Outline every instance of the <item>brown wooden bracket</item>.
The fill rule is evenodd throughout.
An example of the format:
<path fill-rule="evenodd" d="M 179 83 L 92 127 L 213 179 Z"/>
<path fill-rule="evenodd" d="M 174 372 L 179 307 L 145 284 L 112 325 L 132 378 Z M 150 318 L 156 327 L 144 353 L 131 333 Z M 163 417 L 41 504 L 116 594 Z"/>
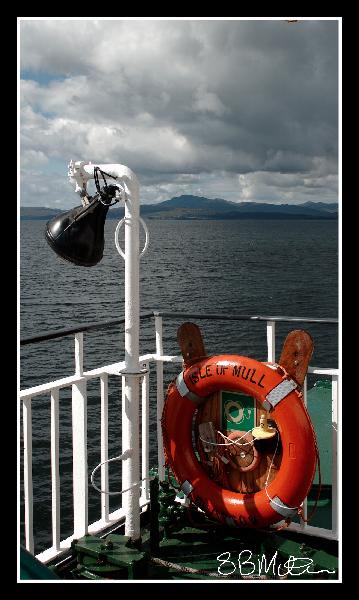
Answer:
<path fill-rule="evenodd" d="M 310 360 L 312 356 L 314 345 L 313 340 L 309 333 L 303 330 L 294 330 L 289 333 L 284 342 L 281 355 L 278 364 L 284 368 L 290 376 L 290 377 L 294 379 L 299 386 L 302 387 L 306 376 Z"/>
<path fill-rule="evenodd" d="M 184 362 L 184 368 L 186 368 L 203 358 L 207 358 L 207 356 L 200 328 L 196 324 L 189 322 L 185 322 L 177 329 L 177 339 L 180 347 Z"/>
<path fill-rule="evenodd" d="M 287 335 L 284 342 L 281 355 L 278 364 L 284 368 L 290 377 L 294 379 L 299 386 L 302 387 L 306 376 L 310 360 L 312 356 L 314 345 L 312 338 L 309 333 L 303 330 L 294 330 Z M 185 322 L 177 329 L 177 338 L 184 362 L 183 367 L 187 368 L 202 359 L 208 357 L 205 348 L 200 328 L 196 324 L 189 322 Z"/>

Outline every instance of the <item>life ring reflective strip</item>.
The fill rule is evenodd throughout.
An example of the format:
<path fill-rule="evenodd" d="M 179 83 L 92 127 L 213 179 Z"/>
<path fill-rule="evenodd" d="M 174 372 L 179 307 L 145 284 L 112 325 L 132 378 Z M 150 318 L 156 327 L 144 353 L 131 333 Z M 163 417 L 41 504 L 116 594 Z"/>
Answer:
<path fill-rule="evenodd" d="M 228 524 L 249 527 L 263 527 L 295 515 L 299 506 L 307 495 L 314 477 L 316 465 L 316 445 L 315 434 L 308 414 L 296 385 L 279 366 L 260 362 L 250 358 L 236 355 L 220 355 L 201 360 L 180 373 L 167 392 L 162 418 L 162 428 L 166 462 L 171 468 L 184 493 L 211 517 Z M 243 494 L 224 489 L 211 480 L 197 459 L 192 446 L 192 421 L 195 410 L 209 395 L 220 390 L 242 392 L 250 395 L 260 402 L 265 409 L 271 411 L 271 418 L 275 420 L 281 437 L 282 449 L 282 462 L 276 478 L 264 489 L 255 493 Z"/>

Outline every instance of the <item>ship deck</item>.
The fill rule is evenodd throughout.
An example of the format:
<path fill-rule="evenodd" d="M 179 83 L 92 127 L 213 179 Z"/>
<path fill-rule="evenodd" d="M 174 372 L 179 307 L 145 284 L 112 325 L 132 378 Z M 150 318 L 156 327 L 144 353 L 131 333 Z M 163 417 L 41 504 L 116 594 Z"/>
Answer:
<path fill-rule="evenodd" d="M 303 392 L 317 435 L 322 467 L 322 488 L 316 514 L 309 523 L 294 521 L 288 529 L 279 532 L 237 529 L 205 523 L 197 528 L 184 512 L 180 521 L 168 524 L 162 512 L 159 517 L 159 539 L 154 546 L 152 494 L 150 488 L 150 448 L 149 421 L 157 422 L 157 472 L 160 482 L 164 479 L 164 459 L 161 441 L 160 420 L 164 399 L 164 367 L 180 368 L 182 357 L 164 355 L 162 341 L 162 317 L 175 319 L 238 320 L 260 321 L 266 326 L 268 361 L 275 362 L 276 322 L 296 323 L 307 322 L 323 325 L 336 325 L 336 319 L 311 319 L 257 315 L 199 315 L 179 313 L 160 313 L 156 311 L 142 317 L 155 319 L 156 353 L 140 356 L 140 365 L 151 369 L 151 377 L 155 375 L 155 405 L 150 404 L 150 376 L 147 370 L 141 388 L 141 469 L 142 475 L 140 508 L 143 512 L 142 546 L 137 550 L 141 556 L 140 580 L 182 580 L 210 579 L 214 581 L 264 577 L 270 577 L 338 579 L 338 556 L 337 439 L 338 369 L 310 366 L 307 373 L 315 380 L 313 388 L 304 387 Z M 131 555 L 135 550 L 128 547 L 122 528 L 125 515 L 123 507 L 111 513 L 108 496 L 101 498 L 101 519 L 91 523 L 88 518 L 88 470 L 86 450 L 87 389 L 86 385 L 97 378 L 101 384 L 101 460 L 108 460 L 109 401 L 108 378 L 113 377 L 121 383 L 124 362 L 112 363 L 85 372 L 83 362 L 83 334 L 88 331 L 111 328 L 124 320 L 118 319 L 113 321 L 94 323 L 23 339 L 21 345 L 33 344 L 75 334 L 75 373 L 68 377 L 22 390 L 20 394 L 23 407 L 22 422 L 24 446 L 24 542 L 29 555 L 63 579 L 134 579 L 136 574 L 131 565 Z M 32 472 L 32 403 L 45 393 L 51 401 L 51 476 L 47 482 L 51 490 L 52 517 L 49 547 L 36 554 L 37 530 L 34 526 L 34 498 Z M 72 414 L 74 534 L 64 539 L 61 520 L 60 473 L 59 404 L 63 401 L 58 391 L 71 387 L 74 410 Z M 292 557 L 312 560 L 316 573 L 300 572 L 298 568 L 286 574 L 274 572 L 270 562 L 277 551 L 275 564 L 284 564 Z M 114 535 L 127 559 L 109 566 L 103 552 L 108 535 Z M 112 489 L 108 469 L 101 467 L 101 489 Z M 306 514 L 310 514 L 315 490 L 315 485 L 304 504 Z M 252 565 L 263 564 L 263 554 L 270 568 L 255 572 Z M 34 572 L 30 563 L 20 579 L 31 579 Z M 86 555 L 89 537 L 97 549 Z M 222 564 L 224 574 L 217 573 Z M 99 559 L 98 570 L 93 568 Z M 32 579 L 45 579 L 40 575 Z"/>
<path fill-rule="evenodd" d="M 107 580 L 164 581 L 173 580 L 194 581 L 209 580 L 218 582 L 231 581 L 273 580 L 284 581 L 338 579 L 338 541 L 318 538 L 290 531 L 236 529 L 210 522 L 200 513 L 194 514 L 183 506 L 180 521 L 165 528 L 159 527 L 155 515 L 151 515 L 151 510 L 144 514 L 141 543 L 137 548 L 130 546 L 121 529 L 102 538 L 87 536 L 73 543 L 71 555 L 56 567 L 50 568 L 61 580 Z M 325 521 L 325 506 L 319 507 L 318 512 Z"/>

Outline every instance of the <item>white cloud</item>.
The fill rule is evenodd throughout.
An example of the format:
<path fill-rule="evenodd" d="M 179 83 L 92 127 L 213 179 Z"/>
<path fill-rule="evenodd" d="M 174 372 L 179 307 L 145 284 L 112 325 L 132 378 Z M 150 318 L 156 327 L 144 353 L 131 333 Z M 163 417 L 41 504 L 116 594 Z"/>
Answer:
<path fill-rule="evenodd" d="M 41 151 L 30 149 L 23 152 L 22 161 L 22 167 L 33 166 L 45 165 L 48 161 L 48 157 Z"/>
<path fill-rule="evenodd" d="M 255 201 L 281 203 L 291 203 L 295 204 L 309 200 L 314 201 L 326 201 L 337 202 L 337 176 L 333 174 L 324 176 L 319 176 L 314 170 L 304 175 L 300 173 L 290 174 L 285 174 L 277 172 L 264 172 L 260 171 L 239 175 L 240 193 L 242 198 L 246 201 Z"/>
<path fill-rule="evenodd" d="M 134 169 L 152 200 L 159 200 L 165 192 L 177 195 L 187 190 L 205 190 L 208 195 L 233 199 L 270 200 L 284 198 L 299 201 L 317 190 L 315 199 L 335 199 L 337 156 L 337 34 L 335 21 L 305 21 L 292 28 L 283 22 L 209 21 L 42 20 L 28 21 L 24 18 L 21 22 L 21 60 L 24 77 L 21 87 L 21 136 L 22 168 L 29 182 L 31 168 L 43 166 L 43 179 L 48 178 L 55 160 L 58 175 L 62 160 L 64 177 L 70 158 L 106 162 L 122 162 Z M 50 179 L 51 197 L 59 198 L 54 179 Z M 24 202 L 31 202 L 24 190 Z M 185 182 L 184 176 L 198 178 Z M 244 180 L 238 179 L 238 174 L 246 175 Z"/>

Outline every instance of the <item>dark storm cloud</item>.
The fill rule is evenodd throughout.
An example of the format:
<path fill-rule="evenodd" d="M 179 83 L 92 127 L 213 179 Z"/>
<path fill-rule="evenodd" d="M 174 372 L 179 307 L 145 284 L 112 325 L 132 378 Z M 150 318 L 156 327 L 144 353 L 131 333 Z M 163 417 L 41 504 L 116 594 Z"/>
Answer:
<path fill-rule="evenodd" d="M 27 77 L 22 86 L 23 115 L 22 122 L 24 160 L 50 161 L 60 157 L 124 163 L 135 169 L 141 179 L 157 181 L 148 191 L 150 200 L 163 199 L 160 194 L 156 197 L 156 185 L 171 183 L 181 185 L 181 175 L 220 174 L 233 183 L 228 199 L 255 199 L 256 175 L 264 171 L 276 173 L 298 173 L 323 183 L 321 199 L 325 198 L 326 178 L 337 174 L 338 112 L 338 23 L 334 21 L 304 21 L 291 25 L 283 21 L 25 21 L 21 23 L 21 61 Z M 252 175 L 246 188 L 237 183 L 239 175 Z M 334 199 L 332 189 L 328 189 L 327 199 Z"/>

